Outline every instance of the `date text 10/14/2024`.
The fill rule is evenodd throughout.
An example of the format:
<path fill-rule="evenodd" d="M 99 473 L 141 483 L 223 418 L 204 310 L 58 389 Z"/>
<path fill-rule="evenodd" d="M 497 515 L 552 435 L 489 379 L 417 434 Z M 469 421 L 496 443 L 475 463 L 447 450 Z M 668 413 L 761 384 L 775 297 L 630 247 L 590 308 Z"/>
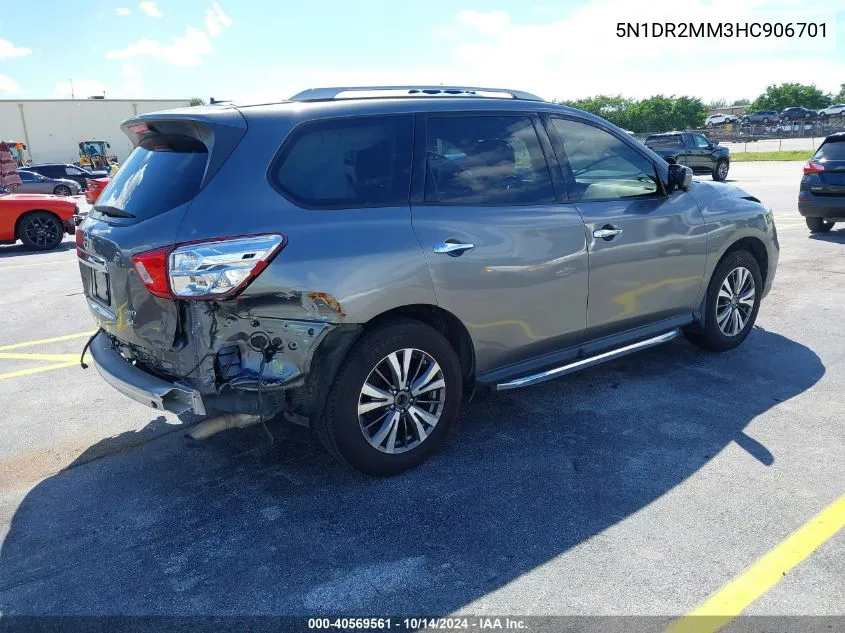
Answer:
<path fill-rule="evenodd" d="M 427 630 L 435 629 L 442 630 L 527 630 L 527 625 L 524 620 L 506 617 L 459 617 L 437 618 L 414 617 L 406 618 L 309 618 L 307 625 L 309 630 L 403 630 L 414 631 L 422 629 Z"/>

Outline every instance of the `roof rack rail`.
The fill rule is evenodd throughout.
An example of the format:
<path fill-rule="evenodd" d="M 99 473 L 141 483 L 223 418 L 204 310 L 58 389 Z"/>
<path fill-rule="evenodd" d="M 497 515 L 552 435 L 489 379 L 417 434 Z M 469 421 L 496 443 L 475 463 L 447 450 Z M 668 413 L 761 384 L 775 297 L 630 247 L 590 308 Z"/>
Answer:
<path fill-rule="evenodd" d="M 408 85 L 406 86 L 368 86 L 311 88 L 298 93 L 288 100 L 293 101 L 318 101 L 351 98 L 394 98 L 398 97 L 453 96 L 507 98 L 534 101 L 545 101 L 534 94 L 522 91 L 506 89 L 457 86 L 448 86 Z"/>

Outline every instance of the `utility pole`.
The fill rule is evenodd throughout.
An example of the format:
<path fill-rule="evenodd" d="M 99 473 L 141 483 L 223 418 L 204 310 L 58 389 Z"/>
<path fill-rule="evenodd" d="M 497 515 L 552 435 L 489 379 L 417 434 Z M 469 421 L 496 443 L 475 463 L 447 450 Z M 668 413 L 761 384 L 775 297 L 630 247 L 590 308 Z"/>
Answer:
<path fill-rule="evenodd" d="M 70 78 L 71 96 L 72 100 L 75 99 L 75 95 L 73 86 L 73 82 L 72 78 Z"/>

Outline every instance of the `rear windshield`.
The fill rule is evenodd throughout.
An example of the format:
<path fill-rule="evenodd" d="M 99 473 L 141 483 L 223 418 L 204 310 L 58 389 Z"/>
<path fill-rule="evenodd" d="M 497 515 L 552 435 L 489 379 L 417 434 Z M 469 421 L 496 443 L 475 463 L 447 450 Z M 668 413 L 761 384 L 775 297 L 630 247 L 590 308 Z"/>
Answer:
<path fill-rule="evenodd" d="M 93 209 L 107 215 L 146 219 L 165 212 L 189 201 L 198 193 L 206 167 L 208 155 L 206 147 L 197 140 L 185 137 L 158 137 L 142 141 L 133 151 L 98 199 Z"/>
<path fill-rule="evenodd" d="M 827 142 L 823 144 L 815 154 L 814 158 L 819 159 L 823 158 L 828 160 L 845 161 L 845 141 L 837 141 L 833 142 Z"/>
<path fill-rule="evenodd" d="M 678 135 L 674 135 L 670 136 L 660 136 L 648 137 L 646 140 L 646 145 L 652 148 L 671 148 L 682 147 L 681 137 Z"/>

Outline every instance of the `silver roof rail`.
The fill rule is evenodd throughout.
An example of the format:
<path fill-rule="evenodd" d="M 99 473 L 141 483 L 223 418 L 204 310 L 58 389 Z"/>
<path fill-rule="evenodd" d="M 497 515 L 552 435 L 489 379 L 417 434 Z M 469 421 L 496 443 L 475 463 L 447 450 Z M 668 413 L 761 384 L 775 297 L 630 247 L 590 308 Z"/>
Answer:
<path fill-rule="evenodd" d="M 347 87 L 331 87 L 307 89 L 289 98 L 290 101 L 318 101 L 348 98 L 383 98 L 437 96 L 457 96 L 507 98 L 534 101 L 545 101 L 541 98 L 528 92 L 506 89 L 457 86 L 445 86 L 410 85 L 406 86 L 369 86 Z"/>

